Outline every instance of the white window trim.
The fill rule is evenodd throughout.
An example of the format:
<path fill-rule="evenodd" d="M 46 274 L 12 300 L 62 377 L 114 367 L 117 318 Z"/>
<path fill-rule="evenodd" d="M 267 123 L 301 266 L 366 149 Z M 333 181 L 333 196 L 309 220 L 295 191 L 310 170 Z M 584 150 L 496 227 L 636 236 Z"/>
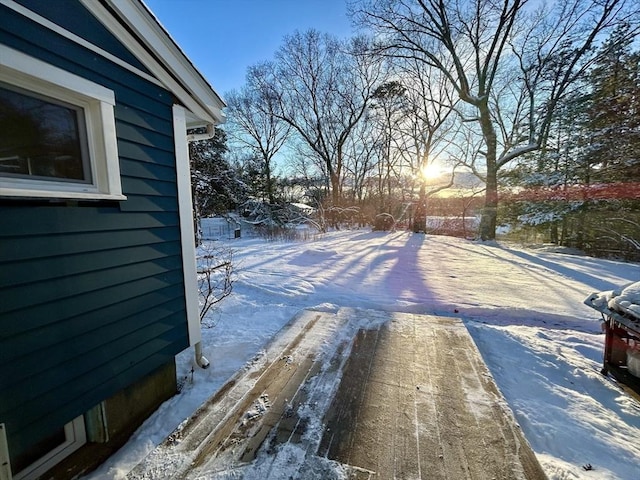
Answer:
<path fill-rule="evenodd" d="M 90 184 L 25 178 L 0 177 L 0 197 L 22 197 L 101 200 L 125 200 L 126 196 L 122 195 L 114 113 L 115 97 L 114 92 L 100 85 L 5 46 L 0 46 L 0 81 L 43 95 L 64 101 L 84 109 L 91 169 Z"/>
<path fill-rule="evenodd" d="M 0 422 L 0 480 L 11 480 L 12 476 L 11 469 L 10 460 L 7 441 L 5 424 Z"/>
<path fill-rule="evenodd" d="M 199 314 L 197 276 L 195 245 L 195 233 L 193 221 L 193 208 L 190 166 L 187 133 L 187 112 L 183 106 L 173 105 L 173 116 L 178 197 L 183 267 L 189 343 L 191 347 L 201 341 L 202 337 Z"/>
<path fill-rule="evenodd" d="M 0 478 L 12 480 L 29 480 L 36 479 L 55 465 L 85 444 L 86 444 L 86 434 L 83 416 L 79 416 L 64 426 L 65 438 L 64 442 L 21 471 L 12 476 L 8 453 L 9 445 L 8 447 L 4 426 L 5 425 L 1 425 L 0 432 L 0 461 L 2 461 L 0 473 Z"/>

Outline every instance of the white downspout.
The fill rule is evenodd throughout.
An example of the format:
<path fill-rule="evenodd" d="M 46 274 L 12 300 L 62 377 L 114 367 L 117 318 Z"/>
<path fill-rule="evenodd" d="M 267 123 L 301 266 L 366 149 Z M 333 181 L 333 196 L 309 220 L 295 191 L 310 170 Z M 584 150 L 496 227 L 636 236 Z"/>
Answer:
<path fill-rule="evenodd" d="M 210 365 L 210 363 L 207 358 L 203 355 L 202 350 L 202 342 L 200 341 L 194 345 L 194 359 L 197 365 L 203 369 L 207 369 Z"/>
<path fill-rule="evenodd" d="M 187 135 L 187 142 L 190 143 L 196 141 L 204 140 L 208 140 L 214 137 L 215 133 L 214 125 L 210 123 L 206 125 L 206 133 L 199 134 L 195 134 Z M 202 349 L 202 342 L 198 341 L 194 346 L 195 363 L 204 369 L 208 368 L 211 365 L 207 358 L 203 356 Z"/>
<path fill-rule="evenodd" d="M 202 337 L 198 307 L 197 289 L 197 274 L 195 252 L 193 244 L 194 237 L 194 228 L 192 219 L 193 209 L 191 190 L 191 180 L 188 143 L 192 141 L 212 138 L 215 133 L 213 125 L 207 125 L 207 133 L 198 135 L 187 136 L 186 112 L 183 106 L 173 105 L 174 131 L 180 220 L 185 292 L 186 308 L 189 338 L 190 345 L 194 347 L 195 363 L 204 370 L 210 366 L 208 359 L 203 355 L 201 339 Z"/>

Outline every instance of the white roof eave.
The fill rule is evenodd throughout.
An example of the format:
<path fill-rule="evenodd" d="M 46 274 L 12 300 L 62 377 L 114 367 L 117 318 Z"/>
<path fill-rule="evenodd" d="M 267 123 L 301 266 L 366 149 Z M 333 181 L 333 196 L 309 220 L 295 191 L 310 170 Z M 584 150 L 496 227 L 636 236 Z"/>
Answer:
<path fill-rule="evenodd" d="M 113 34 L 117 36 L 163 85 L 176 96 L 176 97 L 191 114 L 188 120 L 191 125 L 207 123 L 220 124 L 226 120 L 222 109 L 226 106 L 221 98 L 205 79 L 141 0 L 80 0 Z M 116 18 L 112 12 L 116 12 Z"/>

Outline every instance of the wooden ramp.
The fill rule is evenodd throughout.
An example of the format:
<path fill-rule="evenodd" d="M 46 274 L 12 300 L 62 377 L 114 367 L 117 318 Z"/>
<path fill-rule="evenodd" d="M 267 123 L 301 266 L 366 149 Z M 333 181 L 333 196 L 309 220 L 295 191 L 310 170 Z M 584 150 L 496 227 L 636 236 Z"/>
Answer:
<path fill-rule="evenodd" d="M 492 379 L 470 335 L 460 320 L 433 316 L 348 309 L 342 309 L 337 313 L 306 311 L 294 320 L 274 341 L 261 361 L 240 373 L 194 415 L 192 419 L 129 474 L 129 479 L 162 478 L 328 479 L 333 478 L 376 479 L 522 479 L 535 480 L 547 478 Z"/>
<path fill-rule="evenodd" d="M 327 428 L 320 443 L 319 454 L 355 467 L 359 478 L 404 479 L 537 479 L 546 478 L 489 374 L 472 340 L 462 322 L 456 319 L 428 316 L 395 314 L 393 320 L 378 329 L 359 331 L 338 391 L 327 416 Z"/>

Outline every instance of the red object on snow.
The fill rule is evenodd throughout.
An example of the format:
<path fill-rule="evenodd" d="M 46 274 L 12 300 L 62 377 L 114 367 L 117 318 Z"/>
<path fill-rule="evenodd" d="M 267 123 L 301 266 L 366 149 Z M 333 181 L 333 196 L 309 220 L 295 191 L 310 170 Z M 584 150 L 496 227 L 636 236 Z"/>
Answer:
<path fill-rule="evenodd" d="M 640 352 L 640 318 L 629 311 L 617 311 L 604 304 L 594 304 L 595 294 L 585 299 L 585 304 L 600 312 L 603 318 L 603 325 L 605 336 L 602 372 L 605 376 L 609 374 L 633 392 L 638 399 L 640 399 L 640 370 L 639 366 Z"/>

